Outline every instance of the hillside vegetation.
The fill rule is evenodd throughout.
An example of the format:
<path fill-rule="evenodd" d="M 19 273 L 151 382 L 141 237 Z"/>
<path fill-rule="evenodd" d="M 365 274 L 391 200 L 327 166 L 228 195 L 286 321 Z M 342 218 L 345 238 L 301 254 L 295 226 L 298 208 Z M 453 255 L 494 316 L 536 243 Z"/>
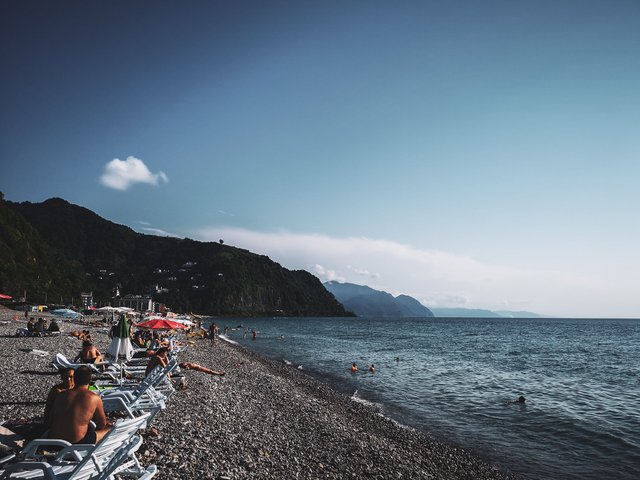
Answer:
<path fill-rule="evenodd" d="M 322 285 L 316 277 L 305 271 L 291 271 L 272 261 L 268 257 L 223 244 L 140 234 L 125 226 L 115 224 L 82 207 L 73 205 L 59 197 L 40 203 L 15 203 L 4 201 L 0 207 L 0 237 L 10 254 L 12 261 L 6 268 L 3 262 L 0 272 L 0 288 L 19 295 L 26 288 L 30 297 L 44 300 L 44 294 L 78 298 L 81 290 L 94 292 L 94 297 L 102 304 L 110 303 L 113 295 L 153 293 L 154 299 L 176 310 L 215 315 L 260 316 L 348 316 L 344 308 Z"/>

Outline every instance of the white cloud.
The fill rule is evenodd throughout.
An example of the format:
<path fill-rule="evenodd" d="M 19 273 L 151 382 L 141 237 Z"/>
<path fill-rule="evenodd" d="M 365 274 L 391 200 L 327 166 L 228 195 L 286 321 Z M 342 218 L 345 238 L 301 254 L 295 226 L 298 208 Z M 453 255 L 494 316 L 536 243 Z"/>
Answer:
<path fill-rule="evenodd" d="M 562 316 L 637 316 L 637 302 L 633 304 L 628 299 L 634 296 L 631 286 L 609 284 L 598 276 L 559 271 L 550 271 L 489 264 L 466 256 L 436 250 L 415 248 L 398 242 L 360 237 L 336 238 L 323 235 L 307 235 L 284 232 L 272 233 L 258 232 L 235 228 L 203 228 L 192 235 L 208 242 L 224 237 L 226 243 L 267 255 L 287 268 L 306 269 L 324 281 L 335 280 L 369 285 L 396 295 L 402 293 L 413 296 L 428 306 L 479 308 L 509 310 L 529 310 L 537 313 Z M 612 305 L 619 310 L 613 312 Z"/>
<path fill-rule="evenodd" d="M 138 229 L 144 233 L 157 236 L 171 237 L 180 238 L 184 238 L 179 235 L 168 232 L 162 229 L 152 227 L 150 222 L 143 221 L 138 221 L 139 224 L 143 226 Z"/>
<path fill-rule="evenodd" d="M 357 275 L 359 276 L 368 277 L 373 279 L 377 279 L 381 277 L 382 276 L 378 273 L 373 273 L 366 269 L 361 269 L 355 268 L 350 265 L 347 265 L 347 268 Z"/>
<path fill-rule="evenodd" d="M 160 229 L 148 227 L 144 227 L 140 229 L 142 230 L 146 233 L 157 236 L 164 236 L 169 237 L 182 238 L 182 237 L 176 234 L 170 233 Z"/>
<path fill-rule="evenodd" d="M 109 162 L 105 165 L 104 172 L 100 178 L 100 183 L 104 186 L 118 190 L 126 190 L 136 183 L 146 183 L 156 186 L 162 183 L 166 183 L 170 180 L 164 172 L 151 173 L 143 161 L 130 155 L 124 162 L 116 158 Z"/>
<path fill-rule="evenodd" d="M 343 283 L 347 280 L 344 277 L 337 275 L 335 271 L 325 269 L 322 265 L 316 264 L 309 267 L 308 270 L 309 271 L 317 276 L 322 282 L 335 281 Z"/>

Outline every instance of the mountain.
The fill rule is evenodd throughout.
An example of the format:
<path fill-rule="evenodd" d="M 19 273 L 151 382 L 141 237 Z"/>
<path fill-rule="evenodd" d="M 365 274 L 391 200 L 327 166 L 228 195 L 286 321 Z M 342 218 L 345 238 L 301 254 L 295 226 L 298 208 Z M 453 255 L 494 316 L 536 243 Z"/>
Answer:
<path fill-rule="evenodd" d="M 0 293 L 11 294 L 16 298 L 23 296 L 26 290 L 29 298 L 37 298 L 44 303 L 45 299 L 55 301 L 68 292 L 76 292 L 76 299 L 85 283 L 84 270 L 79 263 L 64 258 L 62 254 L 47 244 L 36 229 L 31 226 L 23 217 L 9 208 L 4 200 L 4 195 L 0 191 L 0 250 L 1 254 L 0 269 Z"/>
<path fill-rule="evenodd" d="M 447 317 L 470 318 L 541 318 L 541 315 L 535 313 L 524 311 L 505 311 L 507 310 L 494 311 L 482 309 L 454 308 L 442 308 L 430 307 L 430 308 L 436 317 Z"/>
<path fill-rule="evenodd" d="M 346 309 L 353 312 L 358 316 L 401 317 L 434 317 L 433 313 L 419 302 L 410 296 L 402 295 L 395 297 L 386 292 L 376 290 L 369 287 L 348 283 L 342 283 L 332 281 L 324 283 L 325 288 L 334 295 L 337 300 L 344 305 Z"/>
<path fill-rule="evenodd" d="M 3 201 L 0 207 L 4 220 L 0 225 L 3 253 L 9 251 L 12 262 L 7 269 L 3 261 L 0 282 L 3 293 L 20 294 L 26 288 L 32 300 L 44 301 L 46 293 L 78 298 L 81 291 L 93 291 L 95 299 L 101 304 L 110 303 L 114 294 L 153 294 L 155 300 L 181 312 L 191 311 L 203 314 L 249 316 L 343 316 L 350 315 L 313 275 L 305 271 L 290 271 L 265 256 L 223 244 L 140 234 L 127 227 L 110 222 L 91 211 L 57 197 L 41 203 Z M 19 240 L 28 234 L 29 243 L 25 244 Z M 37 262 L 35 268 L 30 263 Z"/>

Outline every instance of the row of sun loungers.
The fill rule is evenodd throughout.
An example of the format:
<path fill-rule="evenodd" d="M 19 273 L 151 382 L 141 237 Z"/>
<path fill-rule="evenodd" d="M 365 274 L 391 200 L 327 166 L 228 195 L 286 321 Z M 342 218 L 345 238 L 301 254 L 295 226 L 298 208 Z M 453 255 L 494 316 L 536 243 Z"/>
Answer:
<path fill-rule="evenodd" d="M 15 459 L 2 459 L 6 462 L 0 465 L 0 480 L 11 479 L 38 480 L 114 480 L 120 478 L 130 478 L 145 480 L 153 478 L 157 472 L 156 466 L 142 467 L 135 455 L 143 441 L 139 431 L 149 427 L 152 420 L 163 409 L 174 390 L 169 376 L 179 369 L 175 355 L 166 367 L 159 366 L 144 378 L 145 365 L 137 363 L 95 365 L 95 374 L 104 377 L 96 382 L 107 414 L 118 412 L 127 418 L 117 420 L 113 427 L 101 441 L 95 445 L 71 444 L 67 441 L 56 439 L 39 439 L 30 441 Z M 53 363 L 57 368 L 73 368 L 80 365 L 69 362 L 63 355 L 57 354 Z M 139 381 L 131 380 L 132 375 L 139 377 Z"/>

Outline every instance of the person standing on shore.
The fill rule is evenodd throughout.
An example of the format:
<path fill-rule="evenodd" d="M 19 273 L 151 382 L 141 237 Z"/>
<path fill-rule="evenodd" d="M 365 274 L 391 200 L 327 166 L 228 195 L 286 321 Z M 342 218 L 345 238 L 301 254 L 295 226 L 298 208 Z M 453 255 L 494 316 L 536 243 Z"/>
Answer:
<path fill-rule="evenodd" d="M 217 326 L 215 323 L 212 323 L 209 329 L 209 336 L 211 345 L 215 345 L 215 341 Z"/>

